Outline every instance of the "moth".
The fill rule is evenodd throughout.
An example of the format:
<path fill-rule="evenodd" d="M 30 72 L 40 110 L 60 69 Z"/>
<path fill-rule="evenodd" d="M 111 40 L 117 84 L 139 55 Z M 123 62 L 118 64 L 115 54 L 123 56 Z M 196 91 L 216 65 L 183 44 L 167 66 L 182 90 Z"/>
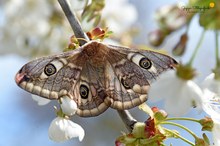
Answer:
<path fill-rule="evenodd" d="M 148 50 L 142 50 L 110 45 L 96 41 L 91 41 L 77 49 L 59 54 L 40 58 L 32 61 L 24 65 L 18 72 L 15 77 L 15 80 L 18 86 L 29 92 L 52 100 L 56 100 L 64 96 L 68 96 L 76 102 L 78 106 L 76 114 L 83 117 L 97 116 L 110 107 L 119 110 L 123 110 L 132 108 L 141 104 L 147 100 L 147 95 L 150 85 L 162 72 L 173 68 L 177 63 L 174 59 L 166 55 Z"/>

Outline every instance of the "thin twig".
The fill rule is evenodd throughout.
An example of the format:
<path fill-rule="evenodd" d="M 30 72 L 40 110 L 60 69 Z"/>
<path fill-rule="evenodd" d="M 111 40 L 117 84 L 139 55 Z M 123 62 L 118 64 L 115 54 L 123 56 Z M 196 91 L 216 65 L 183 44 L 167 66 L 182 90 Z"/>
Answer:
<path fill-rule="evenodd" d="M 86 40 L 78 39 L 78 40 L 80 44 L 81 47 L 83 45 L 87 42 L 85 41 L 89 39 L 88 38 L 82 29 L 80 24 L 74 13 L 74 12 L 71 11 L 69 6 L 67 2 L 65 1 L 67 0 L 58 0 L 58 1 L 64 12 L 69 22 L 74 33 L 77 39 L 78 38 L 82 38 Z"/>
<path fill-rule="evenodd" d="M 62 8 L 71 26 L 76 37 L 77 38 L 82 38 L 86 40 L 78 39 L 80 46 L 81 46 L 87 42 L 85 41 L 89 39 L 88 38 L 86 34 L 84 33 L 78 20 L 73 12 L 71 11 L 69 6 L 66 0 L 58 0 L 58 1 Z M 134 125 L 137 121 L 133 118 L 129 112 L 130 111 L 124 110 L 118 110 L 118 113 L 122 120 L 126 126 L 130 133 L 132 130 Z"/>
<path fill-rule="evenodd" d="M 118 110 L 118 113 L 121 118 L 126 126 L 126 127 L 130 133 L 131 132 L 132 132 L 134 124 L 138 121 L 137 120 L 133 118 L 129 111 L 127 110 Z"/>

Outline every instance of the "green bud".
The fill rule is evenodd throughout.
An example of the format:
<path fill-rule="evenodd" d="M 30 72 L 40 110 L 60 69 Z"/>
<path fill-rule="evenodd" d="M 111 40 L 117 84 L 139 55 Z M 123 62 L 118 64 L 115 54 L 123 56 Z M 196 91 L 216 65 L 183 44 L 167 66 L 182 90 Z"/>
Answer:
<path fill-rule="evenodd" d="M 212 119 L 208 117 L 204 117 L 206 118 L 200 120 L 199 122 L 202 126 L 202 131 L 212 131 L 214 124 Z"/>
<path fill-rule="evenodd" d="M 148 38 L 151 45 L 156 46 L 158 46 L 162 44 L 167 34 L 163 31 L 159 29 L 154 31 L 153 31 L 148 34 Z"/>
<path fill-rule="evenodd" d="M 210 143 L 209 139 L 205 133 L 203 133 L 203 138 L 206 143 L 210 144 Z"/>
<path fill-rule="evenodd" d="M 177 56 L 182 56 L 184 53 L 186 49 L 186 46 L 188 38 L 187 34 L 186 33 L 182 35 L 179 41 L 174 48 L 173 47 L 172 53 Z"/>
<path fill-rule="evenodd" d="M 140 138 L 144 138 L 145 136 L 145 123 L 137 122 L 136 124 L 135 122 L 134 129 L 133 127 L 132 134 L 135 136 L 133 137 Z"/>
<path fill-rule="evenodd" d="M 162 121 L 163 121 L 167 118 L 168 114 L 163 110 L 160 110 L 154 113 L 154 117 L 158 123 L 159 120 L 159 122 Z"/>
<path fill-rule="evenodd" d="M 195 68 L 194 70 L 190 65 L 186 65 L 180 64 L 177 66 L 177 72 L 176 73 L 178 77 L 184 80 L 190 80 L 194 78 L 196 74 L 195 72 Z"/>
<path fill-rule="evenodd" d="M 195 146 L 210 146 L 209 143 L 207 143 L 204 139 L 198 138 L 196 138 L 195 141 Z"/>

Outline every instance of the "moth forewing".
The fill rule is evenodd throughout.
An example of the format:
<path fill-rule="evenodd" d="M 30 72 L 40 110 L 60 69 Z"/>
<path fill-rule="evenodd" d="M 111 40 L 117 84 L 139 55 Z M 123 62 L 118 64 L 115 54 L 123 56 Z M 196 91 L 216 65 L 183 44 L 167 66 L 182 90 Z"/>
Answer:
<path fill-rule="evenodd" d="M 141 104 L 147 100 L 147 93 L 151 82 L 153 82 L 158 76 L 162 72 L 173 68 L 177 63 L 174 59 L 166 55 L 156 52 L 145 50 L 132 49 L 124 47 L 109 45 L 96 41 L 90 41 L 81 47 L 75 50 L 51 56 L 40 58 L 30 62 L 23 66 L 21 70 L 16 75 L 15 79 L 18 86 L 31 93 L 50 99 L 58 99 L 63 96 L 71 96 L 73 100 L 77 103 L 78 109 L 76 113 L 80 116 L 88 117 L 92 116 L 96 116 L 104 112 L 109 107 L 119 110 L 123 110 L 132 108 Z"/>

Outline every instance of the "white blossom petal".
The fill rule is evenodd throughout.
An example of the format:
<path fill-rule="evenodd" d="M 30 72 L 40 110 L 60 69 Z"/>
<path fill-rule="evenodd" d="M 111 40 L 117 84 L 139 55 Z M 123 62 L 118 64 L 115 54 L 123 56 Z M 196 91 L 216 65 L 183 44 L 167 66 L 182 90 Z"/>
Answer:
<path fill-rule="evenodd" d="M 203 95 L 202 90 L 193 82 L 189 80 L 190 81 L 181 81 L 179 78 L 179 85 L 175 84 L 175 88 L 172 89 L 172 96 L 171 94 L 169 99 L 168 97 L 165 102 L 165 108 L 168 113 L 173 115 L 175 116 L 179 116 L 184 114 L 188 112 L 190 108 L 194 106 L 193 104 L 196 104 L 196 107 L 200 109 L 201 107 L 201 98 Z"/>
<path fill-rule="evenodd" d="M 67 2 L 69 3 L 70 7 L 72 10 L 72 11 L 83 10 L 84 7 L 86 6 L 87 0 L 68 0 Z"/>
<path fill-rule="evenodd" d="M 216 94 L 207 89 L 204 89 L 203 105 L 203 110 L 213 118 L 219 119 L 220 121 L 220 97 Z"/>
<path fill-rule="evenodd" d="M 167 98 L 165 101 L 164 108 L 168 114 L 170 114 L 174 116 L 184 115 L 187 111 L 188 112 L 189 109 L 191 108 L 192 104 L 188 98 L 187 97 L 186 99 L 184 94 L 180 94 L 180 95 L 177 94 L 173 96 L 171 97 L 173 98 Z M 176 98 L 178 98 L 176 101 L 175 97 L 176 96 Z"/>
<path fill-rule="evenodd" d="M 37 95 L 33 95 L 32 93 L 32 99 L 37 102 L 38 105 L 41 106 L 48 104 L 51 100 L 41 97 Z"/>
<path fill-rule="evenodd" d="M 56 117 L 51 123 L 50 127 L 49 128 L 48 135 L 49 133 L 49 138 L 54 141 L 59 142 L 65 141 L 70 139 L 73 138 L 78 137 L 80 142 L 81 141 L 82 141 L 84 137 L 85 133 L 83 128 L 79 125 L 75 123 L 70 120 L 60 117 Z"/>
<path fill-rule="evenodd" d="M 105 1 L 105 6 L 102 12 L 102 17 L 106 22 L 106 24 L 109 28 L 109 30 L 113 30 L 115 35 L 119 35 L 126 31 L 126 30 L 130 29 L 131 25 L 137 20 L 137 11 L 135 7 L 127 0 L 112 0 L 108 1 Z"/>
<path fill-rule="evenodd" d="M 77 105 L 75 101 L 71 99 L 67 96 L 65 96 L 60 99 L 61 101 L 61 105 L 60 103 L 63 112 L 64 114 L 68 115 L 72 116 L 70 115 L 74 115 L 77 110 Z"/>
<path fill-rule="evenodd" d="M 214 123 L 214 126 L 212 131 L 213 137 L 214 146 L 220 146 L 220 132 L 219 134 L 220 130 L 220 120 L 217 120 L 213 119 Z"/>
<path fill-rule="evenodd" d="M 212 92 L 216 93 L 216 94 L 220 95 L 220 81 L 215 79 L 214 78 L 214 73 L 213 73 L 208 76 L 206 78 L 203 82 L 202 87 L 203 85 L 203 89 L 207 89 L 211 91 Z"/>
<path fill-rule="evenodd" d="M 177 82 L 175 75 L 173 71 L 168 71 L 164 73 L 159 76 L 158 80 L 151 85 L 148 95 L 149 97 L 148 101 L 152 102 L 156 102 L 163 99 L 171 97 L 169 96 L 174 92 L 171 90 L 167 90 L 167 88 L 169 88 L 172 84 L 176 84 L 176 80 Z M 178 89 L 180 87 L 177 87 L 179 84 L 176 85 L 172 87 L 173 88 L 171 89 L 176 88 Z M 158 92 L 162 93 L 162 94 L 159 94 Z M 167 93 L 165 94 L 163 94 L 163 93 Z"/>
<path fill-rule="evenodd" d="M 214 73 L 212 73 L 204 80 L 202 85 L 203 85 L 204 96 L 203 99 L 203 110 L 213 118 L 218 119 L 220 120 L 220 81 L 214 79 Z"/>
<path fill-rule="evenodd" d="M 186 24 L 187 20 L 187 18 L 185 14 L 184 16 L 182 12 L 178 7 L 180 6 L 176 5 L 165 5 L 163 6 L 159 9 L 157 10 L 155 14 L 155 18 L 158 22 L 160 24 L 167 28 L 172 29 L 170 30 L 175 30 Z"/>
<path fill-rule="evenodd" d="M 0 27 L 1 31 L 0 42 L 0 48 L 4 50 L 4 53 L 9 53 L 13 52 L 25 56 L 39 56 L 46 53 L 50 53 L 57 52 L 63 49 L 65 42 L 66 44 L 66 38 L 72 33 L 67 33 L 71 29 L 67 27 L 60 27 L 67 24 L 63 24 L 61 18 L 58 17 L 59 22 L 53 18 L 57 18 L 56 16 L 56 12 L 60 11 L 60 7 L 56 1 L 51 1 L 39 0 L 35 1 L 31 0 L 9 0 L 2 5 L 3 13 L 4 20 Z M 29 31 L 23 31 L 27 29 Z"/>
<path fill-rule="evenodd" d="M 185 114 L 194 104 L 198 107 L 196 108 L 201 108 L 202 104 L 202 100 L 200 99 L 204 96 L 203 95 L 202 91 L 197 84 L 190 80 L 187 81 L 183 80 L 176 76 L 176 72 L 174 70 L 170 70 L 161 75 L 159 79 L 154 83 L 152 84 L 150 89 L 149 92 L 149 101 L 156 101 L 159 99 L 164 99 L 165 101 L 165 105 L 164 107 L 167 112 L 168 113 L 173 115 L 178 116 Z"/>
<path fill-rule="evenodd" d="M 220 127 L 220 81 L 215 79 L 214 78 L 214 73 L 212 73 L 204 80 L 202 85 L 203 85 L 204 96 L 203 99 L 203 109 L 206 113 L 210 115 L 214 122 L 214 126 L 212 132 L 213 136 L 214 146 L 219 146 L 220 144 L 220 133 L 219 135 Z"/>

